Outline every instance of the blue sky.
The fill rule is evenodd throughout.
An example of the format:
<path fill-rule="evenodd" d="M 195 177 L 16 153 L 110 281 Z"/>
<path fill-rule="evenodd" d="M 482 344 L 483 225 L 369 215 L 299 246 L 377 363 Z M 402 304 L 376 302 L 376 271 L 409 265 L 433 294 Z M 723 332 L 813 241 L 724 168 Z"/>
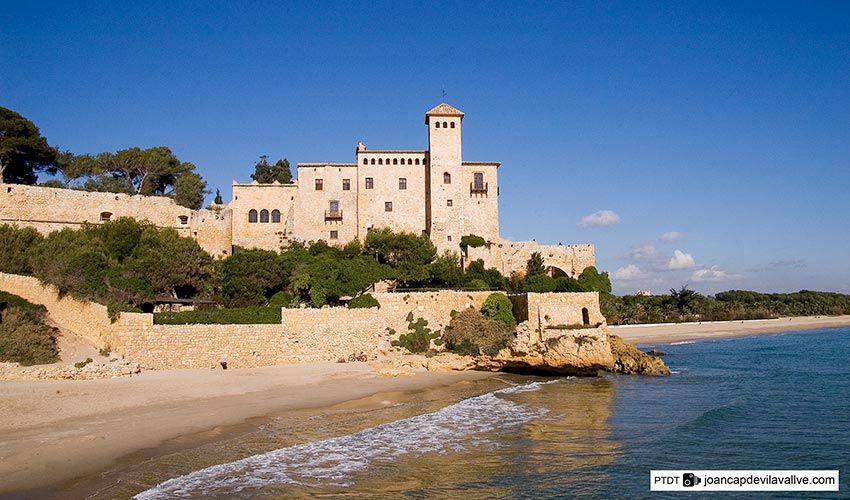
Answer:
<path fill-rule="evenodd" d="M 658 292 L 685 284 L 706 293 L 733 288 L 778 291 L 817 289 L 850 292 L 850 2 L 674 2 L 500 3 L 186 2 L 151 2 L 132 5 L 19 2 L 6 5 L 0 23 L 0 104 L 33 119 L 52 144 L 80 153 L 167 144 L 183 159 L 195 163 L 213 190 L 220 187 L 227 199 L 232 179 L 246 181 L 259 154 L 293 161 L 351 161 L 358 139 L 371 148 L 426 148 L 423 112 L 443 99 L 465 111 L 464 158 L 500 162 L 502 236 L 552 243 L 596 243 L 599 269 L 611 271 L 616 293 L 630 293 L 642 287 Z"/>

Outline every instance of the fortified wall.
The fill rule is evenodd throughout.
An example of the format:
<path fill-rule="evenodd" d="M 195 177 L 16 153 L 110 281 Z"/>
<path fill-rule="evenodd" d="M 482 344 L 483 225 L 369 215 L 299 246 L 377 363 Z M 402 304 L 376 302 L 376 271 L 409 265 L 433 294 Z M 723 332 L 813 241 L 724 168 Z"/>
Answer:
<path fill-rule="evenodd" d="M 148 369 L 193 368 L 212 368 L 224 361 L 232 368 L 252 367 L 281 364 L 333 361 L 356 352 L 373 356 L 390 347 L 390 342 L 408 331 L 409 318 L 425 319 L 432 330 L 443 330 L 450 322 L 452 312 L 471 307 L 480 308 L 491 292 L 469 292 L 447 291 L 411 293 L 374 293 L 382 307 L 367 309 L 351 309 L 339 307 L 315 309 L 283 309 L 281 324 L 231 325 L 153 325 L 153 314 L 122 313 L 116 322 L 110 321 L 105 306 L 58 295 L 54 287 L 40 283 L 36 278 L 0 273 L 0 290 L 20 296 L 31 302 L 44 305 L 59 326 L 87 339 L 100 348 L 107 347 Z M 546 338 L 545 331 L 553 326 L 571 325 L 604 323 L 596 293 L 561 293 L 539 294 L 532 293 L 513 299 L 515 314 L 519 320 L 527 319 L 532 330 Z"/>
<path fill-rule="evenodd" d="M 540 253 L 544 261 L 544 265 L 554 277 L 563 276 L 577 278 L 585 268 L 595 265 L 595 247 L 591 244 L 553 245 L 541 245 L 534 241 L 513 242 L 509 240 L 501 239 L 496 243 L 479 247 L 471 247 L 466 249 L 464 253 L 464 265 L 479 259 L 483 260 L 487 266 L 495 267 L 504 275 L 508 276 L 513 272 L 525 270 L 532 253 Z"/>

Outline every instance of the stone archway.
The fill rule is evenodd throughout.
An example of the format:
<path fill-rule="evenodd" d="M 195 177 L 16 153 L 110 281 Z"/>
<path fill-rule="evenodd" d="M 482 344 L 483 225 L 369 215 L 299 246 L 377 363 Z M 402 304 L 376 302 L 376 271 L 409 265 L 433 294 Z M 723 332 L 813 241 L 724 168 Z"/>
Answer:
<path fill-rule="evenodd" d="M 555 266 L 548 266 L 546 269 L 548 275 L 553 278 L 566 277 L 570 277 L 570 273 L 566 272 L 562 268 Z"/>

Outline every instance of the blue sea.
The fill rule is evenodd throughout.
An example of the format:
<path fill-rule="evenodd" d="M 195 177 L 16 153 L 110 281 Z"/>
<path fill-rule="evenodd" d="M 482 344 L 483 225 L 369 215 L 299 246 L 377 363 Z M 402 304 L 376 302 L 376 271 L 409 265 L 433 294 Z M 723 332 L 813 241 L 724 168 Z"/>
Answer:
<path fill-rule="evenodd" d="M 840 469 L 840 493 L 787 493 L 786 497 L 850 498 L 850 329 L 833 329 L 655 346 L 662 351 L 674 375 L 663 378 L 609 375 L 596 378 L 550 379 L 507 375 L 455 387 L 425 391 L 386 407 L 343 407 L 319 415 L 283 416 L 268 420 L 250 433 L 176 452 L 115 473 L 120 489 L 105 489 L 100 496 L 135 495 L 142 499 L 171 498 L 278 498 L 307 497 L 386 498 L 667 498 L 683 494 L 649 492 L 650 469 Z"/>

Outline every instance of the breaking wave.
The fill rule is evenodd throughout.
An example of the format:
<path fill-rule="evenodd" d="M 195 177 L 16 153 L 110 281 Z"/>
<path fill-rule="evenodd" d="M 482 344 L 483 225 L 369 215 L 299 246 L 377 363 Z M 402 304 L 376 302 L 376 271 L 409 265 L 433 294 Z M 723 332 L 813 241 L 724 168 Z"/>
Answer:
<path fill-rule="evenodd" d="M 366 470 L 372 462 L 388 462 L 403 456 L 415 456 L 430 453 L 462 452 L 470 448 L 493 444 L 483 434 L 516 427 L 541 417 L 549 411 L 545 408 L 533 408 L 498 396 L 538 390 L 545 383 L 537 382 L 506 388 L 461 401 L 438 411 L 384 424 L 352 434 L 288 447 L 203 469 L 164 482 L 133 497 L 142 500 L 164 498 L 196 497 L 212 494 L 227 496 L 270 485 L 324 485 L 345 486 L 349 484 L 351 475 Z"/>

